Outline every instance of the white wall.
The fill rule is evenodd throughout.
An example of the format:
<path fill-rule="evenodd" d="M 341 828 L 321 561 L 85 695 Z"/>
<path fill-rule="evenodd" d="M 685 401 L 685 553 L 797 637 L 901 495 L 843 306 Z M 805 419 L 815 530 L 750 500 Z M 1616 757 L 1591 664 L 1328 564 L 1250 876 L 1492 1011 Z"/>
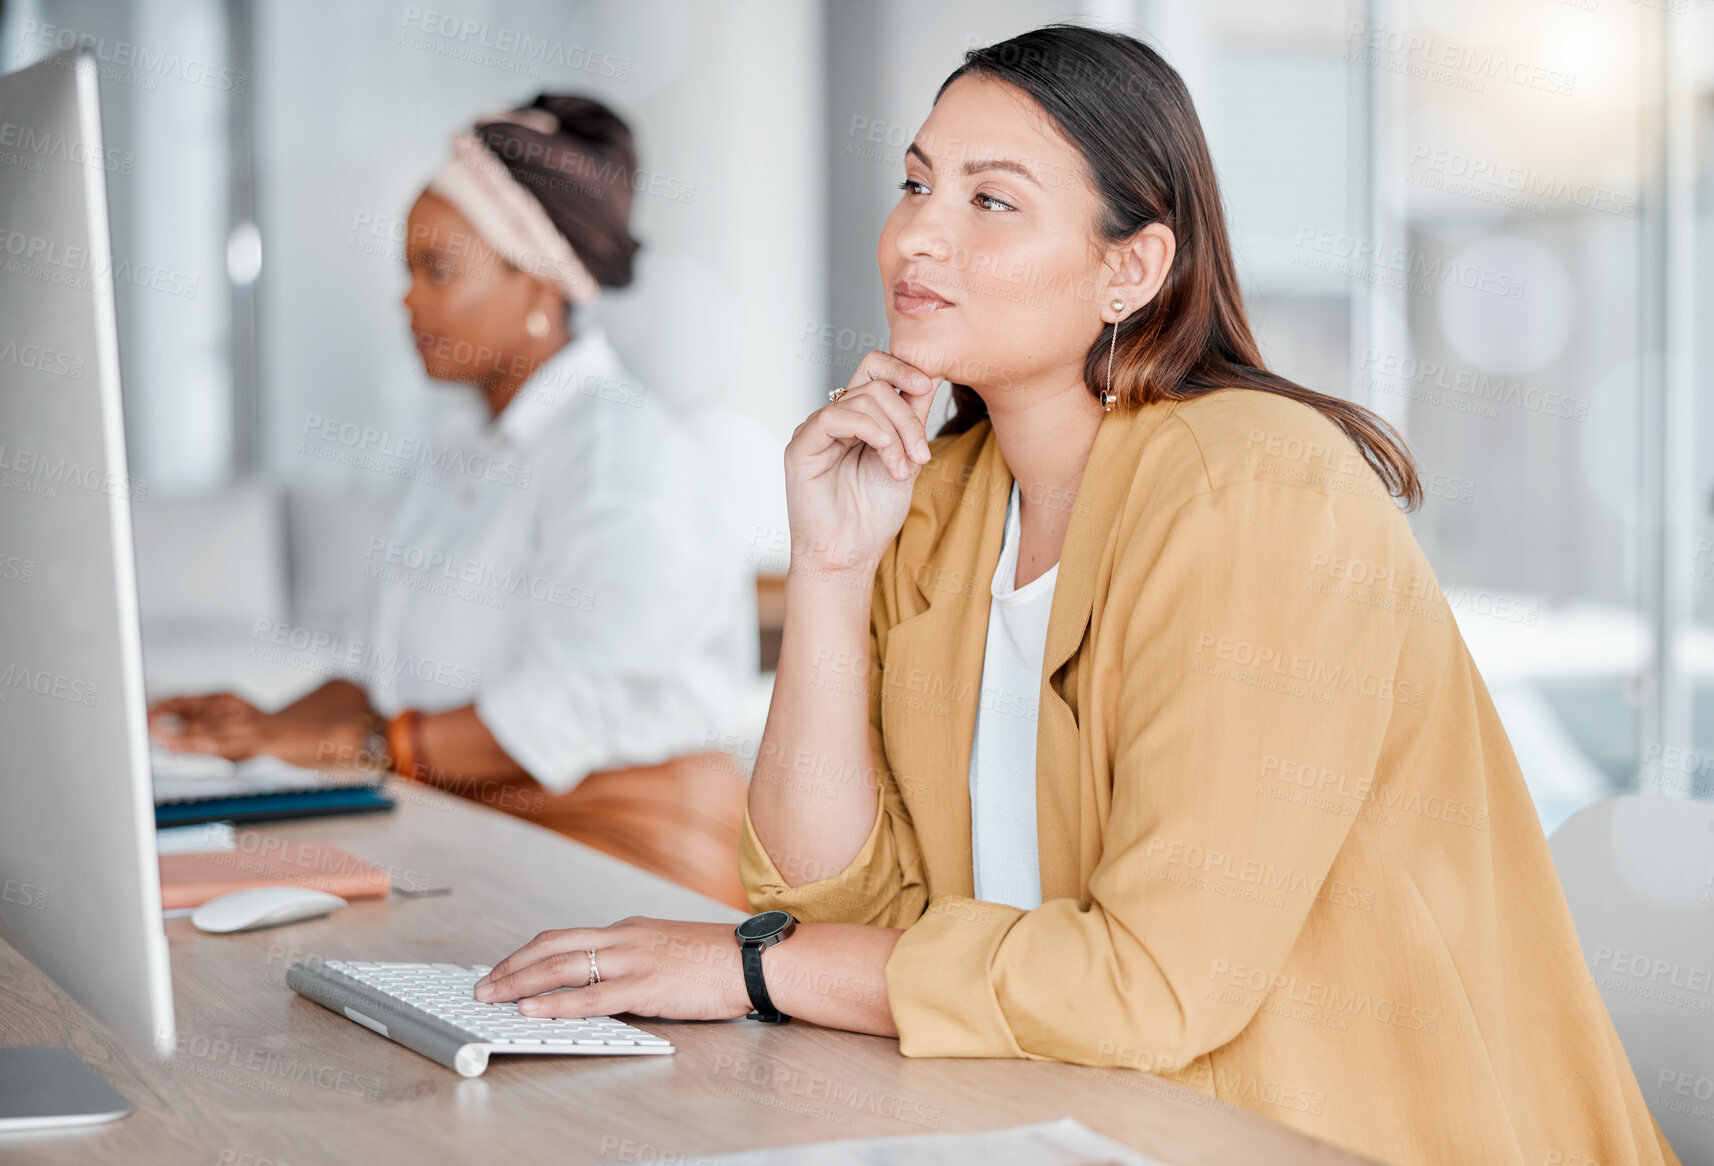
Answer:
<path fill-rule="evenodd" d="M 82 42 L 97 61 L 111 231 L 131 475 L 157 496 L 213 490 L 225 484 L 234 468 L 224 253 L 228 194 L 227 115 L 230 96 L 239 82 L 229 64 L 222 0 L 30 0 L 6 5 L 0 32 L 0 67 L 13 70 Z"/>
<path fill-rule="evenodd" d="M 467 390 L 431 386 L 421 374 L 398 301 L 406 285 L 399 240 L 386 237 L 447 153 L 449 136 L 483 113 L 525 103 L 542 90 L 586 92 L 612 105 L 634 130 L 643 170 L 661 180 L 634 196 L 633 230 L 643 243 L 634 289 L 614 295 L 597 311 L 629 366 L 654 391 L 689 406 L 723 405 L 753 423 L 754 440 L 777 453 L 814 398 L 790 356 L 796 315 L 820 312 L 825 280 L 823 175 L 802 160 L 817 155 L 821 110 L 819 77 L 820 5 L 783 0 L 762 3 L 632 0 L 623 5 L 525 3 L 518 0 L 435 5 L 435 22 L 414 7 L 271 2 L 260 7 L 257 117 L 264 266 L 261 300 L 267 466 L 286 481 L 321 488 L 386 489 L 392 482 L 298 454 L 298 439 L 311 414 L 419 432 L 439 395 Z M 545 57 L 517 47 L 524 36 L 548 47 Z"/>

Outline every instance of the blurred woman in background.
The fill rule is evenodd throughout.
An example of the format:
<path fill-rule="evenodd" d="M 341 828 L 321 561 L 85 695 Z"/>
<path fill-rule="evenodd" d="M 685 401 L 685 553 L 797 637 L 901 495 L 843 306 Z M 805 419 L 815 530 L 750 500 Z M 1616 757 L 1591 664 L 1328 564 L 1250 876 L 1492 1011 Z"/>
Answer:
<path fill-rule="evenodd" d="M 426 374 L 474 389 L 432 440 L 439 472 L 409 485 L 369 573 L 376 576 L 364 660 L 388 663 L 364 685 L 336 678 L 276 713 L 263 712 L 232 693 L 171 698 L 151 710 L 152 729 L 167 746 L 239 759 L 266 753 L 300 765 L 381 765 L 541 823 L 726 901 L 743 904 L 735 863 L 745 784 L 737 765 L 714 747 L 737 727 L 737 702 L 756 666 L 755 592 L 748 569 L 724 538 L 718 490 L 700 450 L 665 404 L 630 378 L 599 325 L 583 316 L 603 288 L 630 285 L 637 243 L 628 230 L 636 155 L 628 127 L 598 101 L 542 94 L 531 106 L 479 121 L 417 199 L 408 216 L 406 308 Z"/>

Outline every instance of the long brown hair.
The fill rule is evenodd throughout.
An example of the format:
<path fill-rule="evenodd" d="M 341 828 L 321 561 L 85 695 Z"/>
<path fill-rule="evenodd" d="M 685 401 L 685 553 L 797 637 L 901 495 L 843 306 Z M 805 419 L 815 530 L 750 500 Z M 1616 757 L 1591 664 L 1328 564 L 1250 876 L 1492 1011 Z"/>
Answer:
<path fill-rule="evenodd" d="M 1026 93 L 1048 114 L 1082 155 L 1103 208 L 1098 228 L 1106 244 L 1123 242 L 1154 221 L 1168 225 L 1176 240 L 1176 256 L 1159 294 L 1118 326 L 1112 378 L 1119 408 L 1197 397 L 1220 389 L 1238 387 L 1274 393 L 1307 404 L 1333 421 L 1355 444 L 1391 494 L 1413 509 L 1422 503 L 1422 490 L 1412 456 L 1399 433 L 1387 421 L 1353 403 L 1300 386 L 1266 369 L 1246 317 L 1212 161 L 1189 94 L 1179 74 L 1148 46 L 1133 37 L 1076 25 L 1055 24 L 965 54 L 965 62 L 944 81 L 935 100 L 960 76 L 974 74 L 996 78 Z M 987 415 L 986 405 L 971 387 L 953 384 L 953 411 L 938 433 L 963 432 Z M 1104 332 L 1086 356 L 1084 381 L 1096 396 L 1105 384 L 1109 340 Z"/>

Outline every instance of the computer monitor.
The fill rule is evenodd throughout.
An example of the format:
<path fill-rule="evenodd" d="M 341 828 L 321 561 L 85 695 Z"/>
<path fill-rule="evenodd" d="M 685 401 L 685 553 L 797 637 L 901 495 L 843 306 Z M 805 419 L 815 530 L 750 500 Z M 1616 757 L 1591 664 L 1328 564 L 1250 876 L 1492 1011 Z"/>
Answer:
<path fill-rule="evenodd" d="M 174 1050 L 174 1028 L 168 954 L 162 919 L 130 514 L 133 490 L 124 443 L 114 296 L 116 273 L 110 245 L 95 60 L 75 49 L 0 78 L 0 935 L 127 1043 L 164 1058 Z M 13 1048 L 5 1063 L 14 1082 L 25 1074 Z"/>

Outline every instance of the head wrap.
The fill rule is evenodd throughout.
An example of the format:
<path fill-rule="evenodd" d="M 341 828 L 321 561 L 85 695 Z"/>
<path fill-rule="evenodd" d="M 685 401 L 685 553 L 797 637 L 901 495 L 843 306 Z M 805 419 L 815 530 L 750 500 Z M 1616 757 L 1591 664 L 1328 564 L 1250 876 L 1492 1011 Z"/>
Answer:
<path fill-rule="evenodd" d="M 427 189 L 452 204 L 509 264 L 554 286 L 570 305 L 588 304 L 599 296 L 599 284 L 548 215 L 539 200 L 515 180 L 507 166 L 472 132 L 454 135 L 451 160 L 430 180 Z M 547 135 L 557 132 L 558 122 L 550 113 L 539 109 L 526 109 L 482 118 L 477 124 L 509 123 L 522 125 Z"/>
<path fill-rule="evenodd" d="M 601 102 L 581 95 L 542 93 L 529 106 L 498 119 L 478 122 L 473 134 L 505 164 L 512 178 L 534 197 L 602 288 L 627 287 L 633 280 L 633 258 L 641 246 L 628 230 L 634 192 L 651 180 L 639 167 L 631 130 L 621 118 Z"/>

